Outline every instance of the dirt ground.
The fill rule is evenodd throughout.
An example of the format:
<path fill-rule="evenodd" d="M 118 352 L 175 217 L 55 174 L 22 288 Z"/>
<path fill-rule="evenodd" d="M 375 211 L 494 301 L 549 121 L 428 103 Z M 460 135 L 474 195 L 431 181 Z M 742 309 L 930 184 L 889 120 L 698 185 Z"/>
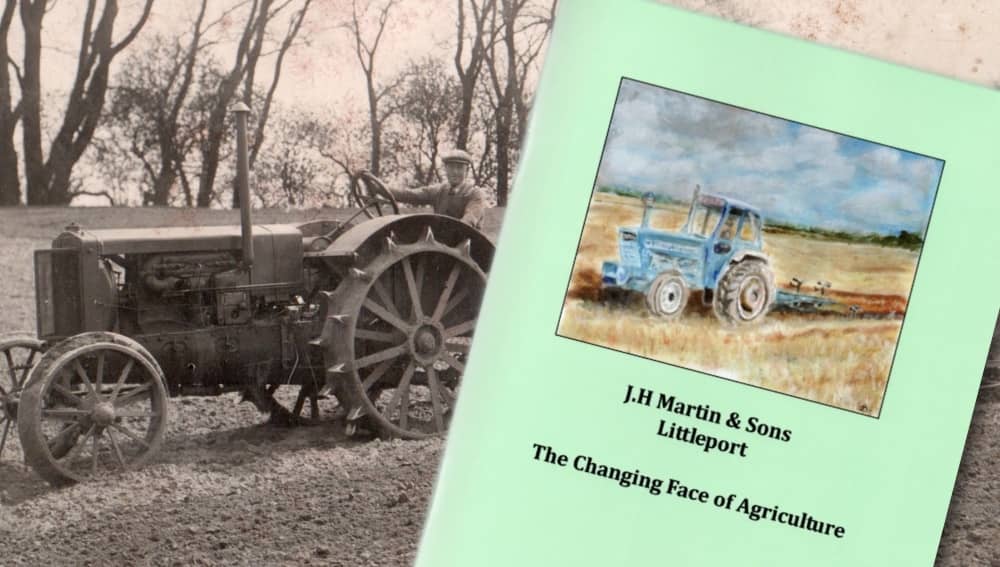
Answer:
<path fill-rule="evenodd" d="M 443 446 L 441 439 L 417 442 L 347 441 L 339 424 L 291 429 L 273 427 L 248 403 L 239 403 L 236 395 L 172 399 L 172 415 L 164 446 L 155 459 L 141 470 L 91 483 L 57 490 L 49 487 L 14 456 L 6 453 L 0 465 L 0 565 L 206 565 L 210 564 L 277 565 L 392 566 L 412 564 Z M 980 397 L 937 562 L 939 566 L 1000 565 L 1000 521 L 997 514 L 1000 486 L 1000 388 L 992 388 Z M 37 211 L 0 211 L 0 283 L 6 291 L 0 298 L 0 332 L 34 329 L 34 308 L 31 264 L 32 250 L 43 246 L 70 219 L 66 210 L 44 209 Z M 153 226 L 182 221 L 176 211 L 100 211 L 72 212 L 83 226 Z M 236 222 L 231 212 L 183 213 L 192 222 Z M 267 211 L 258 216 L 262 222 L 281 222 L 320 214 Z M 486 230 L 495 235 L 500 216 L 495 213 Z"/>

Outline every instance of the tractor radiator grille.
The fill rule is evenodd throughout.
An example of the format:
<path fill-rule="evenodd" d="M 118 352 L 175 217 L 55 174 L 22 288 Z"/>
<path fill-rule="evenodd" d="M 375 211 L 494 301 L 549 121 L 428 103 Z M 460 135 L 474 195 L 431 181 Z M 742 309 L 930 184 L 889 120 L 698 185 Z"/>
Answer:
<path fill-rule="evenodd" d="M 76 249 L 54 249 L 35 251 L 35 273 L 38 335 L 42 338 L 54 336 L 66 337 L 77 333 L 81 330 L 81 297 L 79 253 Z"/>
<path fill-rule="evenodd" d="M 637 267 L 641 264 L 638 244 L 636 240 L 620 240 L 620 253 L 621 263 L 626 266 Z"/>

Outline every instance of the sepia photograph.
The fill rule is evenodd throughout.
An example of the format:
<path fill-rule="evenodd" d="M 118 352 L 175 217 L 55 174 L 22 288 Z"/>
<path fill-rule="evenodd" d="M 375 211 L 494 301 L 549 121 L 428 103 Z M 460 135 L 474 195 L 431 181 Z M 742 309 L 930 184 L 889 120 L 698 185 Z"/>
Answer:
<path fill-rule="evenodd" d="M 629 79 L 622 79 L 559 326 L 560 335 L 875 417 L 879 414 L 944 162 L 934 158 Z"/>
<path fill-rule="evenodd" d="M 5 0 L 0 25 L 0 280 L 4 286 L 0 339 L 0 534 L 4 564 L 264 564 L 403 565 L 412 562 L 445 437 L 453 414 L 555 9 L 554 0 L 187 0 L 167 3 L 156 0 Z"/>

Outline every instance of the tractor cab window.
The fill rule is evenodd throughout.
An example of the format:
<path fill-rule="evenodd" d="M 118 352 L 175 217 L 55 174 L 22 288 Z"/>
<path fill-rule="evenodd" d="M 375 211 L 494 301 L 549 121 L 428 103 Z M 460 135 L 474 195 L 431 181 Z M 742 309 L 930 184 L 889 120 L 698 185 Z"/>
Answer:
<path fill-rule="evenodd" d="M 718 240 L 731 240 L 735 237 L 740 218 L 740 214 L 738 212 L 730 211 L 723 222 L 719 232 Z"/>
<path fill-rule="evenodd" d="M 720 207 L 707 206 L 703 203 L 699 203 L 694 206 L 688 231 L 693 234 L 707 238 L 713 233 L 719 222 L 722 211 Z"/>
<path fill-rule="evenodd" d="M 752 213 L 744 213 L 744 217 L 740 232 L 739 238 L 744 241 L 752 242 L 757 240 L 757 236 L 759 233 L 759 217 Z"/>

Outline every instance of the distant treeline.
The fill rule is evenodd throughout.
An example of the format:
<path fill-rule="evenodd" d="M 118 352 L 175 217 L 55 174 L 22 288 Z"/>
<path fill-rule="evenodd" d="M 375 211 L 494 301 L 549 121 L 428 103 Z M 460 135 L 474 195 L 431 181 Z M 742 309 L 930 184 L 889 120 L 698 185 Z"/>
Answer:
<path fill-rule="evenodd" d="M 815 239 L 840 241 L 852 243 L 863 243 L 891 247 L 897 247 L 915 251 L 919 250 L 923 244 L 922 238 L 917 234 L 903 230 L 894 235 L 887 235 L 875 233 L 858 233 L 845 231 L 824 229 L 813 227 L 805 227 L 789 224 L 769 222 L 765 221 L 764 232 L 792 234 Z"/>
<path fill-rule="evenodd" d="M 855 243 L 873 244 L 882 246 L 903 248 L 916 251 L 920 249 L 923 244 L 923 240 L 918 234 L 903 230 L 897 234 L 889 235 L 874 233 L 859 233 L 840 230 L 833 230 L 769 221 L 765 220 L 764 230 L 769 233 L 784 234 L 792 234 L 808 238 Z M 601 186 L 596 190 L 599 192 L 641 199 L 643 192 L 631 188 L 611 186 Z M 659 203 L 688 205 L 688 201 L 683 201 L 661 194 L 654 194 L 654 201 Z"/>

